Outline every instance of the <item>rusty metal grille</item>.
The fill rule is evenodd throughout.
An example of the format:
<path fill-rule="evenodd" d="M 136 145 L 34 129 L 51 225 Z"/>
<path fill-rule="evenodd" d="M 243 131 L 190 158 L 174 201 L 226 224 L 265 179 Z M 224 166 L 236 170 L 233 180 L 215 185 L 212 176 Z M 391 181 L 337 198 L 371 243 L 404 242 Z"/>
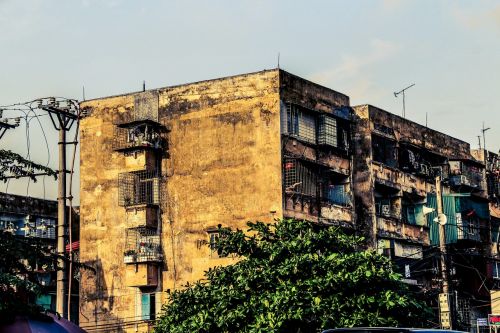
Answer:
<path fill-rule="evenodd" d="M 159 205 L 160 201 L 160 174 L 156 171 L 143 170 L 139 171 L 124 173 L 120 173 L 118 177 L 118 201 L 119 206 L 125 207 L 137 205 Z"/>
<path fill-rule="evenodd" d="M 318 187 L 318 175 L 312 166 L 308 165 L 302 161 L 296 159 L 286 158 L 284 164 L 284 181 L 285 191 L 288 193 L 298 193 L 311 196 L 316 196 Z"/>
<path fill-rule="evenodd" d="M 318 145 L 327 145 L 335 147 L 338 147 L 337 128 L 337 122 L 335 118 L 324 115 L 321 115 L 319 119 L 318 126 Z"/>
<path fill-rule="evenodd" d="M 148 92 L 143 92 L 135 96 L 134 105 L 133 121 L 143 120 L 147 120 L 158 121 L 159 98 L 157 91 L 146 91 Z"/>
<path fill-rule="evenodd" d="M 317 115 L 302 108 L 296 105 L 288 103 L 287 106 L 287 130 L 288 134 L 294 135 L 303 140 L 311 143 L 316 144 L 317 140 L 316 135 L 316 131 Z"/>
<path fill-rule="evenodd" d="M 156 229 L 145 227 L 139 227 L 133 228 L 126 229 L 124 259 L 125 263 L 153 262 L 162 260 L 161 241 Z"/>

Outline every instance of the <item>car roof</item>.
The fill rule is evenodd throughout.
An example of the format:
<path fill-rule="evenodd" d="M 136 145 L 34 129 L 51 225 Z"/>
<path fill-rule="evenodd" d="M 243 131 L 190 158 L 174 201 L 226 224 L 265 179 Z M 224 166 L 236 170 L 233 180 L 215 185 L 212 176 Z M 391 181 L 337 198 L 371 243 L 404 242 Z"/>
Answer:
<path fill-rule="evenodd" d="M 413 332 L 424 333 L 462 333 L 461 331 L 453 330 L 447 330 L 427 328 L 408 328 L 386 327 L 355 327 L 353 328 L 345 328 L 329 329 L 322 332 L 323 333 L 343 333 L 341 332 L 350 333 L 371 333 L 369 332 L 380 333 L 386 332 L 389 333 L 409 333 Z"/>

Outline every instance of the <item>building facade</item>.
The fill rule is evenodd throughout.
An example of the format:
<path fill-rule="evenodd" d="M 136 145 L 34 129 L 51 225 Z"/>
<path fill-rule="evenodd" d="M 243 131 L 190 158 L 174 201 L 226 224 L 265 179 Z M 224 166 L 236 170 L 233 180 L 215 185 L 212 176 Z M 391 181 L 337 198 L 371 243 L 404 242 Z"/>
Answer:
<path fill-rule="evenodd" d="M 57 225 L 58 206 L 57 201 L 23 196 L 4 193 L 0 193 L 0 230 L 11 233 L 19 238 L 38 239 L 44 243 L 55 252 L 57 245 L 56 231 Z M 47 310 L 56 311 L 56 271 L 41 271 L 37 273 L 38 280 L 43 289 L 41 294 L 35 302 Z M 78 294 L 79 290 L 78 283 L 78 279 L 73 279 L 72 288 L 71 316 L 73 321 L 78 323 L 78 310 L 79 306 Z M 73 250 L 74 260 L 78 252 L 78 236 L 79 232 L 78 219 L 79 215 L 77 210 L 73 210 L 73 239 L 76 240 L 73 246 Z"/>
<path fill-rule="evenodd" d="M 219 256 L 210 245 L 217 239 L 217 225 L 243 229 L 248 221 L 271 222 L 279 218 L 304 219 L 326 225 L 336 225 L 366 237 L 370 246 L 391 257 L 401 268 L 408 282 L 429 294 L 439 286 L 436 271 L 436 240 L 438 236 L 432 214 L 424 216 L 423 207 L 435 205 L 435 175 L 443 175 L 445 211 L 450 220 L 450 248 L 459 243 L 461 252 L 475 252 L 486 258 L 491 247 L 481 245 L 490 224 L 484 163 L 471 156 L 469 144 L 368 105 L 351 107 L 348 96 L 280 70 L 277 69 L 86 101 L 80 104 L 86 116 L 81 122 L 81 262 L 95 268 L 97 272 L 83 271 L 80 292 L 80 325 L 88 331 L 148 331 L 170 292 L 202 278 L 207 268 L 233 263 L 235 258 Z M 487 275 L 487 265 L 479 259 L 477 266 Z"/>

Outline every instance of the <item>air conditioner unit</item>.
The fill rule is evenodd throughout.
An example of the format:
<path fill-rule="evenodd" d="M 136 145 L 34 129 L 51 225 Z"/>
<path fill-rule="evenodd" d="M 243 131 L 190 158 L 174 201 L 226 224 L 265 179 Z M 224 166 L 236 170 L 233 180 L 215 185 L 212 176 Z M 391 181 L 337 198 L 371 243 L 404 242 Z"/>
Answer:
<path fill-rule="evenodd" d="M 390 205 L 382 205 L 381 208 L 381 214 L 384 216 L 390 216 Z"/>

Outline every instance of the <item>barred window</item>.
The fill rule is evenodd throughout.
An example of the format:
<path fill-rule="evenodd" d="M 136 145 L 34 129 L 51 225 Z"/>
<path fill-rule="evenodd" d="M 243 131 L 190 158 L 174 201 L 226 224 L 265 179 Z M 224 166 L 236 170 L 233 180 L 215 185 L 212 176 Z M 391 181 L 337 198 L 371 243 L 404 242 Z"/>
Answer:
<path fill-rule="evenodd" d="M 324 115 L 321 115 L 319 122 L 318 131 L 318 144 L 323 145 L 329 145 L 334 147 L 338 147 L 337 130 L 337 122 L 335 118 Z"/>
<path fill-rule="evenodd" d="M 291 104 L 287 104 L 287 129 L 289 134 L 296 135 L 301 139 L 308 142 L 312 143 L 316 143 L 316 122 L 317 120 L 316 115 L 304 109 L 302 109 L 298 106 Z"/>
<path fill-rule="evenodd" d="M 313 169 L 315 168 L 302 161 L 295 159 L 289 158 L 285 159 L 284 168 L 284 183 L 286 192 L 293 192 L 313 196 L 317 196 L 318 182 L 318 171 Z"/>

